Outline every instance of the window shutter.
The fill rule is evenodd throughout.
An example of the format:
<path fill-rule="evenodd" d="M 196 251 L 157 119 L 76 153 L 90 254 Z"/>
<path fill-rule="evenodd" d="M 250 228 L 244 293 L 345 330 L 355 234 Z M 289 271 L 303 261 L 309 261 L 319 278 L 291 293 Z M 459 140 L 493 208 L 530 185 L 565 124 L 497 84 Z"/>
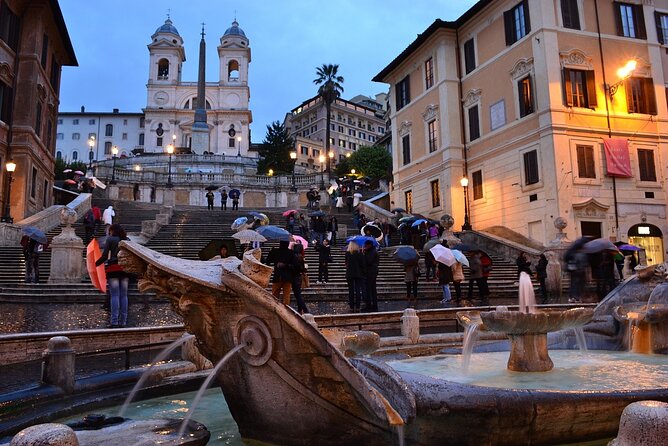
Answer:
<path fill-rule="evenodd" d="M 509 46 L 515 42 L 514 38 L 513 27 L 513 21 L 512 10 L 504 11 L 504 21 L 505 33 L 506 45 Z"/>
<path fill-rule="evenodd" d="M 630 113 L 634 113 L 636 112 L 634 104 L 634 101 L 632 100 L 633 96 L 633 78 L 629 78 L 624 82 L 625 88 L 626 99 L 627 107 L 627 112 Z"/>
<path fill-rule="evenodd" d="M 620 3 L 618 2 L 613 2 L 614 12 L 617 31 L 617 35 L 622 36 L 624 35 L 622 23 L 621 12 Z"/>
<path fill-rule="evenodd" d="M 570 76 L 570 69 L 564 68 L 562 72 L 564 91 L 564 104 L 568 107 L 573 107 L 572 96 L 572 88 Z"/>
<path fill-rule="evenodd" d="M 410 102 L 411 98 L 410 91 L 410 75 L 407 75 L 404 79 L 404 86 L 406 93 L 405 97 L 406 99 L 405 105 L 406 105 Z"/>
<path fill-rule="evenodd" d="M 576 147 L 577 153 L 578 177 L 583 178 L 587 178 L 586 171 L 586 159 L 585 154 L 586 148 L 582 146 Z"/>
<path fill-rule="evenodd" d="M 517 87 L 519 99 L 519 105 L 520 117 L 524 117 L 527 113 L 526 106 L 526 100 L 525 89 L 523 79 L 518 81 L 517 82 Z"/>
<path fill-rule="evenodd" d="M 525 28 L 526 32 L 525 36 L 529 34 L 531 30 L 530 23 L 529 11 L 528 0 L 523 0 L 522 4 L 523 4 L 524 16 Z"/>
<path fill-rule="evenodd" d="M 647 169 L 647 177 L 648 181 L 656 181 L 656 173 L 654 159 L 654 152 L 650 150 L 648 150 L 647 157 L 647 163 L 646 161 Z"/>
<path fill-rule="evenodd" d="M 400 110 L 402 108 L 401 103 L 401 82 L 395 84 L 395 101 L 396 111 Z"/>
<path fill-rule="evenodd" d="M 655 11 L 654 14 L 656 26 L 658 40 L 660 44 L 664 44 L 666 43 L 663 34 L 661 23 L 661 14 Z"/>
<path fill-rule="evenodd" d="M 597 105 L 597 96 L 595 78 L 595 71 L 589 70 L 585 72 L 586 74 L 586 84 L 587 92 L 588 108 L 595 109 Z"/>
<path fill-rule="evenodd" d="M 645 99 L 646 97 L 647 114 L 654 115 L 658 115 L 656 99 L 653 82 L 653 78 L 643 78 L 643 91 Z"/>
<path fill-rule="evenodd" d="M 637 30 L 637 38 L 641 39 L 645 39 L 647 38 L 645 22 L 642 5 L 634 5 L 633 8 L 634 21 L 636 22 Z"/>

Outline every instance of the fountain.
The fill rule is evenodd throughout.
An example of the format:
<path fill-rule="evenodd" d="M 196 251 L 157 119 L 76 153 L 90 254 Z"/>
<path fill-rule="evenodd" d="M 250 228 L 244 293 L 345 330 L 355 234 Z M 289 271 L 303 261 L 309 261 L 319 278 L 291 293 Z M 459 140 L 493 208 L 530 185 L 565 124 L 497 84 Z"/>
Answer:
<path fill-rule="evenodd" d="M 627 331 L 625 337 L 628 350 L 638 353 L 657 353 L 666 351 L 668 347 L 668 282 L 656 286 L 652 292 L 646 304 L 637 302 L 625 304 L 615 307 L 613 314 L 618 321 L 622 322 Z"/>

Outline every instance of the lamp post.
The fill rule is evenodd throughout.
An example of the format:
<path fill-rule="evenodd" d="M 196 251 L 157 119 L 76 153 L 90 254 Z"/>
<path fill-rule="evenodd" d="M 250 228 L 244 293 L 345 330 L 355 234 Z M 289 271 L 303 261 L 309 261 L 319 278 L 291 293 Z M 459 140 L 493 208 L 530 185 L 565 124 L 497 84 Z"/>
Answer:
<path fill-rule="evenodd" d="M 117 183 L 115 179 L 115 170 L 116 160 L 119 150 L 117 146 L 113 146 L 111 150 L 112 152 L 112 157 L 113 161 L 112 168 L 112 177 L 109 183 L 110 184 L 115 184 Z"/>
<path fill-rule="evenodd" d="M 296 193 L 297 189 L 295 179 L 295 170 L 296 164 L 297 154 L 296 150 L 292 150 L 291 152 L 290 150 L 290 157 L 292 161 L 293 166 L 292 167 L 292 182 L 291 191 Z"/>
<path fill-rule="evenodd" d="M 95 144 L 95 136 L 91 136 L 88 141 L 89 149 L 89 165 L 88 170 L 89 175 L 86 176 L 92 176 L 92 162 L 94 157 L 94 153 L 93 151 Z"/>
<path fill-rule="evenodd" d="M 319 161 L 321 165 L 321 181 L 320 190 L 325 190 L 324 175 L 323 167 L 326 160 L 326 159 L 325 155 L 320 155 L 319 157 Z"/>
<path fill-rule="evenodd" d="M 241 136 L 237 136 L 237 140 L 238 152 L 237 156 L 239 157 L 241 156 L 240 152 L 241 148 L 241 144 L 242 138 Z"/>
<path fill-rule="evenodd" d="M 611 85 L 606 86 L 610 96 L 610 100 L 612 101 L 615 94 L 624 81 L 628 79 L 633 73 L 637 66 L 637 62 L 633 59 L 628 61 L 625 65 L 617 70 L 617 74 L 619 78 L 619 81 Z"/>
<path fill-rule="evenodd" d="M 274 170 L 270 168 L 268 171 L 268 176 L 273 176 L 274 174 Z"/>
<path fill-rule="evenodd" d="M 171 166 L 172 156 L 174 152 L 174 146 L 175 145 L 171 144 L 166 147 L 166 148 L 168 155 L 168 180 L 166 186 L 168 188 L 172 188 L 173 184 L 171 178 Z"/>
<path fill-rule="evenodd" d="M 11 216 L 11 205 L 10 201 L 11 197 L 11 185 L 13 181 L 13 173 L 16 168 L 16 164 L 11 158 L 5 165 L 7 171 L 9 175 L 8 180 L 7 194 L 5 198 L 5 207 L 3 215 L 0 221 L 7 223 L 13 223 L 13 219 Z"/>
<path fill-rule="evenodd" d="M 462 226 L 463 231 L 472 229 L 469 219 L 468 206 L 468 187 L 469 179 L 465 176 L 463 176 L 460 181 L 461 186 L 462 184 L 464 195 L 464 212 L 465 210 L 464 218 L 464 222 Z"/>

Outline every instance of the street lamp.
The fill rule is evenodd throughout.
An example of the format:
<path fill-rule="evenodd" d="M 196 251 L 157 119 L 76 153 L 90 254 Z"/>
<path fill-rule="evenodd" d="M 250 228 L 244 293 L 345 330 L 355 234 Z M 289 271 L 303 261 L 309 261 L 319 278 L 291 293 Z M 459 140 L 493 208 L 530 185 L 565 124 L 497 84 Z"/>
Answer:
<path fill-rule="evenodd" d="M 240 157 L 241 144 L 242 138 L 241 136 L 237 136 L 237 140 L 238 152 L 237 156 Z"/>
<path fill-rule="evenodd" d="M 92 174 L 92 163 L 94 156 L 93 150 L 95 145 L 95 136 L 91 136 L 88 141 L 89 149 L 89 169 Z"/>
<path fill-rule="evenodd" d="M 345 154 L 346 158 L 350 158 L 351 157 L 351 153 L 349 152 Z"/>
<path fill-rule="evenodd" d="M 356 170 L 355 169 L 351 169 L 351 174 L 354 175 L 356 174 Z"/>
<path fill-rule="evenodd" d="M 461 186 L 463 187 L 464 197 L 464 205 L 465 209 L 464 222 L 462 226 L 463 231 L 472 229 L 469 219 L 468 206 L 468 189 L 469 179 L 465 176 L 463 176 L 460 181 Z"/>
<path fill-rule="evenodd" d="M 274 170 L 270 168 L 268 171 L 268 176 L 273 176 L 274 172 Z"/>
<path fill-rule="evenodd" d="M 291 191 L 296 192 L 297 190 L 295 180 L 295 171 L 297 155 L 296 149 L 292 151 L 290 151 L 290 158 L 293 162 L 292 173 L 292 182 Z"/>
<path fill-rule="evenodd" d="M 141 165 L 137 164 L 135 165 L 134 166 L 134 171 L 139 172 L 141 171 Z"/>
<path fill-rule="evenodd" d="M 168 188 L 172 188 L 173 186 L 171 178 L 171 166 L 172 156 L 174 152 L 174 146 L 175 145 L 171 144 L 166 147 L 166 149 L 169 157 L 168 166 L 168 180 L 166 186 Z"/>
<path fill-rule="evenodd" d="M 13 173 L 16 168 L 16 163 L 11 158 L 6 164 L 6 169 L 9 175 L 8 179 L 8 183 L 7 194 L 5 198 L 5 207 L 3 216 L 0 221 L 7 223 L 13 223 L 13 219 L 11 216 L 11 205 L 10 201 L 11 197 L 11 185 L 13 181 Z"/>
<path fill-rule="evenodd" d="M 324 177 L 323 169 L 326 158 L 324 155 L 320 155 L 319 157 L 319 161 L 321 165 L 321 181 L 320 190 L 325 190 Z"/>
<path fill-rule="evenodd" d="M 619 86 L 627 79 L 632 75 L 637 66 L 637 62 L 633 59 L 628 61 L 625 65 L 617 70 L 617 74 L 620 80 L 613 84 L 607 86 L 611 101 L 613 100 L 613 97 L 617 91 Z"/>
<path fill-rule="evenodd" d="M 114 145 L 111 150 L 112 152 L 112 157 L 113 161 L 112 168 L 112 176 L 111 180 L 109 184 L 115 184 L 117 183 L 115 179 L 115 171 L 116 159 L 119 151 L 118 147 Z"/>

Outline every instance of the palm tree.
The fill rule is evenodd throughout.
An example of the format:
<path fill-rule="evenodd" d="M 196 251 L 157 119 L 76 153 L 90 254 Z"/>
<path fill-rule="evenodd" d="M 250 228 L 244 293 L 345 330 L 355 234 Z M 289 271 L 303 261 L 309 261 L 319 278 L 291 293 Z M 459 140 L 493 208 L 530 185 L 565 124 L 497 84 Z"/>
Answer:
<path fill-rule="evenodd" d="M 313 82 L 317 85 L 319 85 L 318 94 L 322 99 L 326 109 L 326 141 L 325 145 L 326 149 L 325 157 L 326 157 L 327 172 L 331 172 L 331 158 L 329 157 L 330 147 L 330 134 L 331 112 L 331 105 L 341 94 L 344 90 L 342 85 L 344 78 L 338 74 L 339 64 L 324 64 L 316 69 L 317 78 Z"/>

